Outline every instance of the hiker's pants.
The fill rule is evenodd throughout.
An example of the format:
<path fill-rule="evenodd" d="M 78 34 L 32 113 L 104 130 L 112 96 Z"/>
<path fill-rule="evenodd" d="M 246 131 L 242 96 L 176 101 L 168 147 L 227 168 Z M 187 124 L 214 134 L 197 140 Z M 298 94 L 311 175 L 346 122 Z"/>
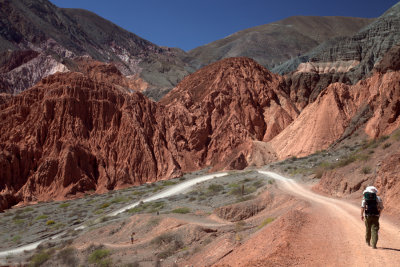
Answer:
<path fill-rule="evenodd" d="M 376 247 L 376 245 L 378 241 L 379 220 L 379 216 L 366 216 L 365 218 L 366 234 L 365 236 L 367 244 L 371 244 L 372 247 Z"/>

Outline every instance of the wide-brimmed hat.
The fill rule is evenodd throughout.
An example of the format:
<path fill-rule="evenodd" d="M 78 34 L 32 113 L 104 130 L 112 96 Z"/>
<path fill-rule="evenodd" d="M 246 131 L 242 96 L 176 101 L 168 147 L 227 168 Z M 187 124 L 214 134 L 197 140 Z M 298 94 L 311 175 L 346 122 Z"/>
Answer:
<path fill-rule="evenodd" d="M 366 188 L 363 192 L 363 194 L 367 192 L 374 193 L 376 193 L 377 195 L 378 191 L 377 188 L 373 186 L 370 186 L 366 187 Z"/>

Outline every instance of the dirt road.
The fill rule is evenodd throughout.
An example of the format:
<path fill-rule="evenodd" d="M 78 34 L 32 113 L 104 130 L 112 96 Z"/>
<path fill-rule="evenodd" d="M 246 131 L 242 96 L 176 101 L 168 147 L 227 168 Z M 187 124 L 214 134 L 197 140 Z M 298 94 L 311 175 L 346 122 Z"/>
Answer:
<path fill-rule="evenodd" d="M 301 260 L 298 265 L 307 266 L 400 266 L 400 229 L 386 220 L 383 214 L 380 220 L 380 227 L 378 249 L 374 250 L 366 245 L 364 240 L 365 230 L 364 222 L 360 219 L 360 208 L 344 201 L 330 198 L 319 195 L 300 185 L 293 180 L 284 177 L 272 172 L 258 171 L 263 174 L 280 181 L 280 187 L 285 190 L 304 199 L 308 200 L 311 204 L 310 211 L 310 222 L 304 228 L 300 230 L 300 239 L 292 241 L 298 243 L 296 247 L 299 247 L 298 251 L 294 251 Z"/>

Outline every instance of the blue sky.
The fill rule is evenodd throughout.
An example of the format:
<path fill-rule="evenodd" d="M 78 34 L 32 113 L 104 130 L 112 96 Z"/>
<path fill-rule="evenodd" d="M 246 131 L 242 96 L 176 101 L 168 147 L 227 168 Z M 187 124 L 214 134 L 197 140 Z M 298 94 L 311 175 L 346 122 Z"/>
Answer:
<path fill-rule="evenodd" d="M 377 17 L 384 13 L 389 8 L 398 2 L 397 0 L 336 0 L 332 1 L 314 0 L 280 0 L 276 1 L 248 0 L 112 0 L 49 0 L 59 7 L 74 8 L 81 8 L 89 10 L 138 35 L 160 46 L 179 47 L 186 51 L 227 36 L 237 31 L 283 19 L 290 16 L 299 15 L 328 16 Z"/>

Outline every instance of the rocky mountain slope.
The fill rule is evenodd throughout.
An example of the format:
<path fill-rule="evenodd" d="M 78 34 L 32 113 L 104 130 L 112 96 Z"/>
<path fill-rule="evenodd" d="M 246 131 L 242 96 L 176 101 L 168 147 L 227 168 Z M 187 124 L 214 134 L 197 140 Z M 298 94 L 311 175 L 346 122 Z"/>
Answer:
<path fill-rule="evenodd" d="M 372 19 L 341 17 L 294 16 L 276 22 L 255 27 L 240 31 L 224 38 L 203 46 L 198 47 L 188 52 L 194 59 L 194 65 L 204 66 L 224 58 L 242 56 L 252 58 L 262 65 L 269 69 L 299 55 L 307 52 L 330 38 L 341 36 L 350 36 L 359 31 L 359 30 L 373 21 Z"/>
<path fill-rule="evenodd" d="M 159 103 L 152 102 L 139 92 L 131 93 L 121 73 L 114 66 L 93 62 L 81 62 L 82 72 L 59 73 L 44 79 L 36 86 L 15 96 L 4 97 L 0 110 L 1 123 L 0 149 L 1 182 L 0 186 L 2 209 L 21 201 L 61 199 L 92 190 L 98 192 L 178 176 L 183 172 L 196 170 L 206 167 L 242 169 L 250 164 L 262 164 L 276 158 L 263 141 L 268 141 L 288 125 L 297 115 L 297 111 L 281 87 L 282 78 L 269 72 L 255 61 L 244 58 L 231 58 L 211 65 L 188 77 Z"/>
<path fill-rule="evenodd" d="M 104 62 L 113 62 L 124 75 L 136 75 L 146 82 L 145 90 L 158 89 L 153 95 L 157 97 L 158 91 L 164 89 L 171 88 L 191 70 L 181 59 L 184 52 L 176 49 L 162 48 L 147 41 L 86 10 L 70 9 L 62 9 L 55 6 L 46 0 L 33 1 L 29 0 L 3 0 L 1 4 L 0 15 L 1 30 L 0 35 L 0 76 L 1 92 L 17 93 L 32 86 L 42 78 L 59 71 L 74 70 L 70 63 L 70 59 L 79 56 L 89 56 L 94 59 Z"/>

